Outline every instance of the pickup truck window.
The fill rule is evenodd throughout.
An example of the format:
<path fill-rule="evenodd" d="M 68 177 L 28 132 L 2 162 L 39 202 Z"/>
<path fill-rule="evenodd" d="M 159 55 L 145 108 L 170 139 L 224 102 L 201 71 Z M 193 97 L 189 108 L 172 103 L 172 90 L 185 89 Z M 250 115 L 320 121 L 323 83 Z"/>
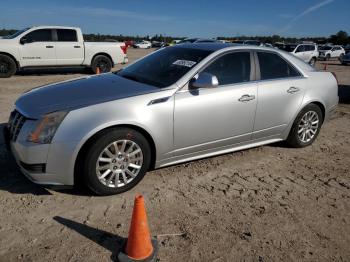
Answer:
<path fill-rule="evenodd" d="M 52 34 L 52 30 L 50 29 L 37 29 L 39 30 L 35 30 L 25 35 L 23 38 L 25 38 L 27 43 L 36 42 L 49 42 L 53 41 Z"/>
<path fill-rule="evenodd" d="M 77 42 L 77 35 L 76 30 L 70 29 L 57 29 L 57 37 L 59 42 Z"/>

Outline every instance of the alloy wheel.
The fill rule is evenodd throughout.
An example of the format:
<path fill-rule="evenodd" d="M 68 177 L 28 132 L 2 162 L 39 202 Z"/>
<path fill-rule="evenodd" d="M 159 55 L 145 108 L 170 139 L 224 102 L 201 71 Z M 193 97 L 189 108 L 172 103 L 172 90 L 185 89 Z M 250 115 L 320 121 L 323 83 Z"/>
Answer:
<path fill-rule="evenodd" d="M 96 164 L 96 174 L 99 181 L 105 186 L 114 188 L 117 187 L 123 187 L 129 183 L 137 176 L 140 171 L 143 164 L 143 154 L 140 146 L 136 143 L 130 140 L 124 139 L 126 140 L 119 140 L 112 143 L 103 149 L 98 158 Z"/>
<path fill-rule="evenodd" d="M 304 114 L 299 123 L 298 128 L 298 136 L 301 142 L 306 143 L 310 142 L 315 136 L 317 133 L 319 126 L 319 119 L 318 114 L 314 111 L 309 111 Z"/>

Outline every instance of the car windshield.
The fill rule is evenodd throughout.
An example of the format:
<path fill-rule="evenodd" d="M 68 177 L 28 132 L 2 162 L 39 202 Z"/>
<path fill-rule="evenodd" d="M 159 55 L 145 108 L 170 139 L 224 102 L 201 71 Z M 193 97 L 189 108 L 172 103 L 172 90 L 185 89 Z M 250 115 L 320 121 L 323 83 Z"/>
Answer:
<path fill-rule="evenodd" d="M 330 46 L 322 46 L 324 47 L 320 47 L 319 50 L 330 50 L 333 48 Z"/>
<path fill-rule="evenodd" d="M 155 86 L 159 88 L 167 87 L 175 83 L 193 67 L 210 54 L 212 53 L 212 51 L 180 47 L 169 47 L 160 50 L 140 60 L 120 71 L 116 72 L 117 75 L 138 82 Z"/>
<path fill-rule="evenodd" d="M 11 35 L 5 36 L 4 35 L 3 39 L 13 39 L 26 31 L 30 29 L 31 28 L 27 28 L 20 30 Z"/>
<path fill-rule="evenodd" d="M 277 47 L 280 47 L 278 48 L 287 52 L 293 52 L 297 45 L 292 44 L 289 44 L 285 45 L 281 45 Z"/>

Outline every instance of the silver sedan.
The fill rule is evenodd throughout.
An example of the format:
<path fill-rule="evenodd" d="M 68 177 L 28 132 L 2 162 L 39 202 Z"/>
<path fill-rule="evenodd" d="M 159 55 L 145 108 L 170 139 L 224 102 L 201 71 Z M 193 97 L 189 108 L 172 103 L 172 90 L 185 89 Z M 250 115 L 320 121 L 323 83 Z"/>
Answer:
<path fill-rule="evenodd" d="M 23 172 L 32 182 L 48 185 L 72 185 L 81 179 L 94 192 L 101 195 L 121 193 L 134 187 L 144 176 L 147 170 L 286 140 L 291 147 L 302 147 L 310 145 L 316 138 L 323 123 L 336 108 L 338 101 L 337 80 L 331 73 L 318 71 L 297 58 L 285 52 L 264 47 L 240 46 L 218 43 L 204 44 L 187 44 L 161 49 L 139 60 L 120 71 L 87 77 L 36 88 L 22 95 L 17 101 L 4 133 L 9 147 Z"/>

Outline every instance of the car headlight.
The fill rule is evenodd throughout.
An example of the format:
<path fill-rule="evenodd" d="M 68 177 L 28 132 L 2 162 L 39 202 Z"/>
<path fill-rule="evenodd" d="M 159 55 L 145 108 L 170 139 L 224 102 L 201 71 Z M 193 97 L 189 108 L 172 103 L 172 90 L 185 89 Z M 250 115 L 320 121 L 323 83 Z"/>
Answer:
<path fill-rule="evenodd" d="M 46 144 L 51 143 L 51 142 L 56 131 L 59 126 L 67 114 L 69 112 L 59 111 L 61 112 L 56 112 L 48 114 L 43 116 L 38 123 L 33 131 L 28 135 L 27 140 L 27 141 L 35 143 Z"/>

